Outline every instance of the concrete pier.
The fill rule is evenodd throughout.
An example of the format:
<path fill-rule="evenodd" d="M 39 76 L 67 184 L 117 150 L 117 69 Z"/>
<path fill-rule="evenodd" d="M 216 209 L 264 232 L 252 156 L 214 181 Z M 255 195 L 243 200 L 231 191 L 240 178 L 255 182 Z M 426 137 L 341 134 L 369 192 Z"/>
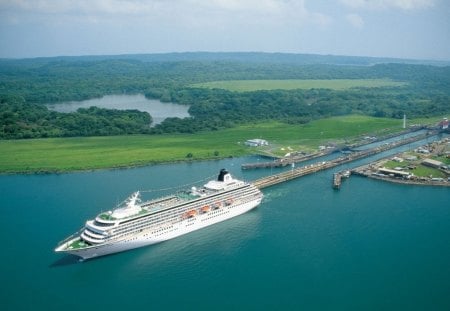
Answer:
<path fill-rule="evenodd" d="M 334 173 L 333 176 L 333 188 L 336 189 L 340 189 L 341 184 L 342 180 L 342 175 L 338 172 L 339 173 Z"/>
<path fill-rule="evenodd" d="M 267 168 L 282 167 L 290 165 L 293 163 L 297 163 L 309 160 L 315 158 L 323 156 L 331 153 L 332 151 L 326 152 L 319 152 L 307 155 L 287 157 L 276 159 L 272 161 L 257 162 L 251 163 L 245 163 L 241 165 L 241 169 L 246 170 L 250 169 L 263 168 Z"/>

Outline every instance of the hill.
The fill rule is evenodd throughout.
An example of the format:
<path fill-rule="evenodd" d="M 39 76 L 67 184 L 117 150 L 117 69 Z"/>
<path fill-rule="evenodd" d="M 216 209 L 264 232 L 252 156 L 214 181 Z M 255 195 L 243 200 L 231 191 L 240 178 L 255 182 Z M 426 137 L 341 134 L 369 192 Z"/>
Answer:
<path fill-rule="evenodd" d="M 132 54 L 114 55 L 98 55 L 76 56 L 45 57 L 26 59 L 0 59 L 0 62 L 12 62 L 26 64 L 43 64 L 58 61 L 70 62 L 115 60 L 119 59 L 126 60 L 134 60 L 144 62 L 184 62 L 188 61 L 205 62 L 218 61 L 250 63 L 287 63 L 301 65 L 326 64 L 333 65 L 347 65 L 368 66 L 376 64 L 389 63 L 414 64 L 441 66 L 450 66 L 450 61 L 425 60 L 375 57 L 309 54 L 289 53 L 242 52 L 179 52 L 177 53 Z"/>

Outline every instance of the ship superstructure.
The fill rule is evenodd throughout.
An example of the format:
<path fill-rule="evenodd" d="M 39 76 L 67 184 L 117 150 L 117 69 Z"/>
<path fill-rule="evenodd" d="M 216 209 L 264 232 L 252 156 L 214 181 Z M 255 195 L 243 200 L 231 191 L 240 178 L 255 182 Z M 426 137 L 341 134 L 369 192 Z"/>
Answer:
<path fill-rule="evenodd" d="M 222 168 L 217 179 L 210 181 L 200 188 L 192 187 L 190 190 L 141 203 L 139 192 L 133 193 L 124 203 L 113 210 L 98 215 L 95 219 L 87 221 L 84 227 L 77 233 L 64 240 L 56 247 L 55 251 L 69 253 L 86 259 L 123 251 L 164 241 L 225 220 L 244 213 L 259 205 L 263 197 L 261 191 L 252 184 L 235 179 L 226 170 Z"/>

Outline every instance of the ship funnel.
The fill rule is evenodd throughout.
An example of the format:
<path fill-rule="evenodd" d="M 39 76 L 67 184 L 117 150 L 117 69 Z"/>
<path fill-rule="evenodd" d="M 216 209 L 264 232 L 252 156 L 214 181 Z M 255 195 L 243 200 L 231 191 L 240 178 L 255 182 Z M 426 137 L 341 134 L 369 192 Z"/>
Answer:
<path fill-rule="evenodd" d="M 221 182 L 225 181 L 225 175 L 229 174 L 229 172 L 225 169 L 221 169 L 218 176 L 218 181 L 222 181 Z"/>

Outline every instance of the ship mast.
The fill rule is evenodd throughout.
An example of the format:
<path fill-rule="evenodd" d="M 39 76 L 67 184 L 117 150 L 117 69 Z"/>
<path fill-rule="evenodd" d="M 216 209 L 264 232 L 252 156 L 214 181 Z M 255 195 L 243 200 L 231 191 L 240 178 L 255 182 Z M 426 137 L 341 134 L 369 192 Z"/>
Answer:
<path fill-rule="evenodd" d="M 139 197 L 140 193 L 139 191 L 135 191 L 129 198 L 126 207 L 128 208 L 132 208 L 136 206 L 136 202 L 140 202 L 140 201 Z"/>

